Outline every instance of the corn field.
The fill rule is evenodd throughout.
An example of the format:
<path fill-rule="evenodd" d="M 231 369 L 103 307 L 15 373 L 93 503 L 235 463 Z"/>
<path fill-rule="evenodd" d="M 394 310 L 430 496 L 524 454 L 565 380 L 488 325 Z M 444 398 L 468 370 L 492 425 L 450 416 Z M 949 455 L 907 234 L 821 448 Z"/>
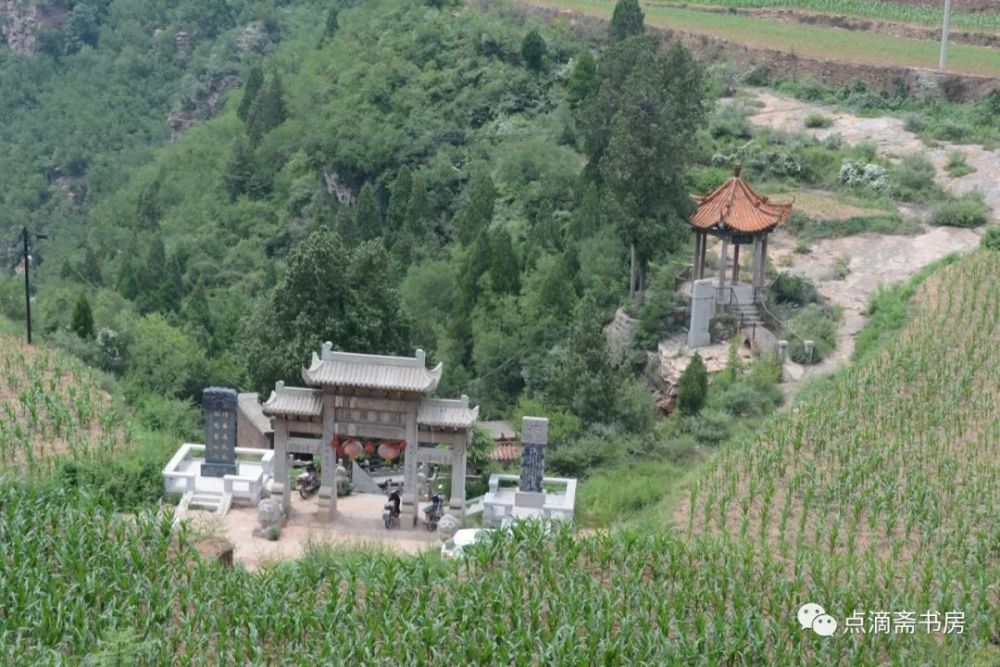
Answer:
<path fill-rule="evenodd" d="M 0 558 L 4 564 L 0 593 L 0 661 L 4 664 L 250 665 L 277 664 L 416 665 L 556 664 L 735 665 L 786 664 L 863 664 L 871 662 L 880 645 L 849 641 L 832 641 L 801 632 L 794 621 L 804 581 L 788 577 L 775 561 L 762 557 L 753 543 L 699 538 L 690 544 L 668 533 L 577 536 L 566 530 L 550 537 L 535 526 L 516 527 L 511 534 L 472 550 L 462 562 L 317 550 L 300 560 L 257 573 L 201 561 L 184 527 L 173 532 L 170 514 L 123 518 L 83 495 L 0 486 Z M 915 635 L 884 649 L 897 657 L 938 655 L 953 648 Z M 843 599 L 855 585 L 836 584 L 830 578 L 829 599 Z"/>
<path fill-rule="evenodd" d="M 940 27 L 943 20 L 943 9 L 915 6 L 902 3 L 873 0 L 704 0 L 696 4 L 714 5 L 731 8 L 789 8 L 833 14 L 843 14 L 887 21 L 925 25 L 932 27 Z M 1000 29 L 1000 14 L 996 12 L 986 12 L 961 11 L 960 6 L 952 11 L 951 25 L 957 29 L 993 31 Z M 679 0 L 656 0 L 651 5 L 689 4 Z"/>
<path fill-rule="evenodd" d="M 13 338 L 0 336 L 0 467 L 36 478 L 46 477 L 55 470 L 60 460 L 111 455 L 122 450 L 126 440 L 131 437 L 123 423 L 122 414 L 111 407 L 107 396 L 99 389 L 91 371 L 82 364 L 66 355 L 41 348 L 29 348 Z"/>
<path fill-rule="evenodd" d="M 1000 546 L 1000 360 L 1000 265 L 992 253 L 980 252 L 932 276 L 911 302 L 911 323 L 873 360 L 849 368 L 824 388 L 822 401 L 804 402 L 772 422 L 750 442 L 722 454 L 677 515 L 690 536 L 711 536 L 754 546 L 780 563 L 791 580 L 804 588 L 810 585 L 826 606 L 848 614 L 857 609 L 944 609 L 964 611 L 967 625 L 965 644 L 1000 643 L 1000 614 L 997 607 Z M 838 595 L 835 590 L 853 580 L 851 589 Z"/>

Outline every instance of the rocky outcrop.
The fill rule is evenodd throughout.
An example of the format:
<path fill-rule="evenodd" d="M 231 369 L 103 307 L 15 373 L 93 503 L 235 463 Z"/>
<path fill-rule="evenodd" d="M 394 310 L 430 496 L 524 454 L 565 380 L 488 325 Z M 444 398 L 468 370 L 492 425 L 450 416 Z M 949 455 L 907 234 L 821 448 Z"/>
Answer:
<path fill-rule="evenodd" d="M 167 123 L 171 131 L 171 140 L 176 140 L 180 134 L 199 122 L 214 117 L 221 109 L 226 91 L 242 84 L 242 79 L 235 75 L 225 75 L 210 81 L 207 86 L 207 90 L 199 100 L 188 100 L 181 109 L 176 110 L 168 116 Z"/>
<path fill-rule="evenodd" d="M 66 12 L 60 3 L 39 4 L 32 0 L 0 0 L 0 34 L 9 48 L 16 53 L 23 55 L 35 54 L 37 33 L 40 29 L 60 24 L 66 16 Z"/>

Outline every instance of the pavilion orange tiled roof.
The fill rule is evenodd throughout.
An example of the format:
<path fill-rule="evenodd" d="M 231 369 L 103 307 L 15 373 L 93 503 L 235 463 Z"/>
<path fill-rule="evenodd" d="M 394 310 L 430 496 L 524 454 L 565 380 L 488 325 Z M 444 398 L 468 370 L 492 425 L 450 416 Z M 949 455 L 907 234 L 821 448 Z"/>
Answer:
<path fill-rule="evenodd" d="M 778 204 L 770 202 L 767 197 L 759 195 L 741 178 L 738 171 L 721 186 L 707 195 L 702 197 L 692 195 L 692 199 L 698 204 L 698 208 L 690 220 L 690 224 L 697 229 L 705 230 L 723 226 L 739 232 L 750 233 L 765 231 L 787 221 L 792 209 L 792 203 Z"/>

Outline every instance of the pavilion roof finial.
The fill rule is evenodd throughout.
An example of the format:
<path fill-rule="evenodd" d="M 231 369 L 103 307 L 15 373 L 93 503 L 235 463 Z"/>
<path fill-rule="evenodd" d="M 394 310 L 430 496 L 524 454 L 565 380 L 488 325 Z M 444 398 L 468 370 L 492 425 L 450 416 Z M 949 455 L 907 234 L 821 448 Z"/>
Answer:
<path fill-rule="evenodd" d="M 738 162 L 734 165 L 734 177 L 735 177 L 739 178 L 741 174 L 742 163 Z"/>

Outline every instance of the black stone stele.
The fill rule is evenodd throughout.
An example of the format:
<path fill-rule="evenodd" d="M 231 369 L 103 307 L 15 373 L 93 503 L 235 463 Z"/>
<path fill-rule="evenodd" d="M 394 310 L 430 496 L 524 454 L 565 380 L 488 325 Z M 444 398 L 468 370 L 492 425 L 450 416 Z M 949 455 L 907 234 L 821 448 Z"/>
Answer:
<path fill-rule="evenodd" d="M 522 461 L 520 479 L 520 490 L 526 492 L 542 492 L 542 480 L 544 472 L 544 445 L 535 443 L 524 442 L 522 449 Z"/>
<path fill-rule="evenodd" d="M 203 390 L 203 407 L 205 414 L 205 462 L 201 467 L 201 475 L 205 477 L 222 477 L 228 474 L 237 474 L 238 468 L 236 461 L 236 434 L 237 392 L 233 389 L 217 387 L 211 387 Z"/>

